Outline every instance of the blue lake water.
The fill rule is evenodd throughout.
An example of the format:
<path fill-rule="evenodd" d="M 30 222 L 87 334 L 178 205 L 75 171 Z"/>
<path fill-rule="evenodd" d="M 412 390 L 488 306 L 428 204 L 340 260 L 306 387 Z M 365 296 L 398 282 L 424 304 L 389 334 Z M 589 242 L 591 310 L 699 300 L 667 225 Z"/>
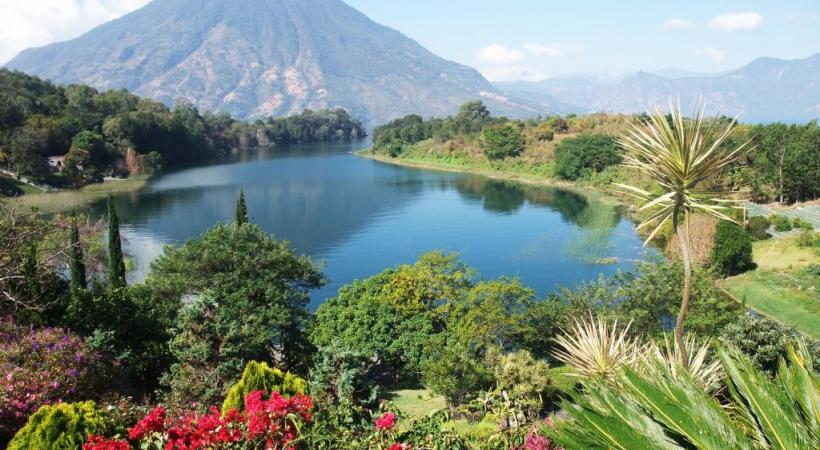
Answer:
<path fill-rule="evenodd" d="M 132 282 L 144 279 L 152 263 L 165 246 L 199 236 L 216 222 L 232 220 L 239 188 L 244 188 L 251 220 L 275 236 L 290 241 L 295 250 L 321 262 L 330 281 L 326 287 L 312 294 L 312 308 L 334 295 L 343 284 L 373 275 L 388 267 L 414 261 L 423 252 L 435 249 L 458 253 L 467 264 L 478 269 L 484 279 L 515 275 L 541 295 L 561 286 L 570 286 L 632 267 L 647 255 L 631 221 L 624 218 L 618 208 L 571 191 L 493 180 L 481 176 L 404 168 L 357 157 L 351 153 L 367 144 L 361 142 L 297 146 L 246 152 L 227 161 L 162 174 L 141 191 L 115 197 L 124 233 L 126 252 L 134 258 L 135 266 L 129 277 Z"/>

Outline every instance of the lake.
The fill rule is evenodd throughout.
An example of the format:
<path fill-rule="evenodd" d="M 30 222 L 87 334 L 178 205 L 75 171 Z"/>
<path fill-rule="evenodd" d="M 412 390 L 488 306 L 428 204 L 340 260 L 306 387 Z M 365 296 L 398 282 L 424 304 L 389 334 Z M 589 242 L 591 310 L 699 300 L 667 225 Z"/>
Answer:
<path fill-rule="evenodd" d="M 423 252 L 435 249 L 458 253 L 467 264 L 478 269 L 484 279 L 506 276 L 518 277 L 541 295 L 562 286 L 569 287 L 626 269 L 647 256 L 633 223 L 625 218 L 617 207 L 568 190 L 500 181 L 474 175 L 404 168 L 357 157 L 351 152 L 366 146 L 367 142 L 305 145 L 245 152 L 226 161 L 166 173 L 152 180 L 144 190 L 114 197 L 122 226 L 126 253 L 134 259 L 134 268 L 129 274 L 129 282 L 142 281 L 165 245 L 195 238 L 219 221 L 232 220 L 239 189 L 244 189 L 251 220 L 276 237 L 289 240 L 295 250 L 321 262 L 330 281 L 326 287 L 312 293 L 312 309 L 336 293 L 341 285 L 364 278 L 397 264 L 412 263 Z"/>

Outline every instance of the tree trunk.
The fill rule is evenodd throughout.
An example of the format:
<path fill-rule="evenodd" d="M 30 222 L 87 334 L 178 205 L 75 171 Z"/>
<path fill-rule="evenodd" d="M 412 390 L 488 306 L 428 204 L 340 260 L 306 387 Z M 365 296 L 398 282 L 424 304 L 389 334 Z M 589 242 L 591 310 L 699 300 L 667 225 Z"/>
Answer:
<path fill-rule="evenodd" d="M 684 268 L 684 284 L 682 292 L 682 301 L 679 313 L 676 321 L 675 334 L 675 339 L 681 354 L 682 359 L 681 363 L 686 370 L 689 367 L 688 354 L 685 347 L 683 332 L 684 321 L 690 307 L 690 298 L 692 271 L 690 257 L 689 238 L 689 234 L 683 230 L 678 218 L 678 213 L 673 214 L 673 227 L 678 241 Z M 688 214 L 684 212 L 684 222 L 688 225 Z"/>

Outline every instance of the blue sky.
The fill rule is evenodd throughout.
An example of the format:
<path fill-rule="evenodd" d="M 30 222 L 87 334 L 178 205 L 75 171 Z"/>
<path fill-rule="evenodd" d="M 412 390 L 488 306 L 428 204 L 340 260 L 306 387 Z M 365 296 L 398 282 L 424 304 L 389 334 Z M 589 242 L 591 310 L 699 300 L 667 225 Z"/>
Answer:
<path fill-rule="evenodd" d="M 739 67 L 758 57 L 801 58 L 820 52 L 820 0 L 654 0 L 583 0 L 579 1 L 527 0 L 344 0 L 378 22 L 399 30 L 440 56 L 475 67 L 493 80 L 532 79 L 567 73 L 617 73 L 673 67 L 700 72 L 723 71 Z M 93 27 L 144 5 L 148 0 L 0 0 L 0 65 L 23 49 L 75 37 Z"/>
<path fill-rule="evenodd" d="M 701 72 L 723 71 L 739 67 L 760 56 L 769 56 L 789 59 L 806 57 L 820 51 L 820 0 L 720 0 L 648 1 L 626 0 L 614 1 L 484 0 L 345 0 L 376 21 L 399 30 L 440 56 L 476 67 L 492 79 L 537 78 L 549 75 L 572 73 L 616 73 L 672 67 Z"/>

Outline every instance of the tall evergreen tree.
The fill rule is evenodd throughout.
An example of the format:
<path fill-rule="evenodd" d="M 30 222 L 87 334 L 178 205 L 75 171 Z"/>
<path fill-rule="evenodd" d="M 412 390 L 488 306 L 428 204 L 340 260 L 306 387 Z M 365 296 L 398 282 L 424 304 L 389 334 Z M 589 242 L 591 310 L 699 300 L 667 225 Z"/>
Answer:
<path fill-rule="evenodd" d="M 109 196 L 108 203 L 108 253 L 109 287 L 112 289 L 122 288 L 126 286 L 125 269 L 119 225 L 119 220 L 111 198 Z"/>
<path fill-rule="evenodd" d="M 244 225 L 249 222 L 247 208 L 243 189 L 241 189 L 237 202 L 235 215 L 236 215 L 235 221 L 238 226 Z"/>
<path fill-rule="evenodd" d="M 77 224 L 76 217 L 72 215 L 71 223 L 70 236 L 69 263 L 71 287 L 71 291 L 75 292 L 80 289 L 84 289 L 87 287 L 86 276 L 86 269 L 83 260 L 83 252 L 79 238 L 79 230 Z"/>

